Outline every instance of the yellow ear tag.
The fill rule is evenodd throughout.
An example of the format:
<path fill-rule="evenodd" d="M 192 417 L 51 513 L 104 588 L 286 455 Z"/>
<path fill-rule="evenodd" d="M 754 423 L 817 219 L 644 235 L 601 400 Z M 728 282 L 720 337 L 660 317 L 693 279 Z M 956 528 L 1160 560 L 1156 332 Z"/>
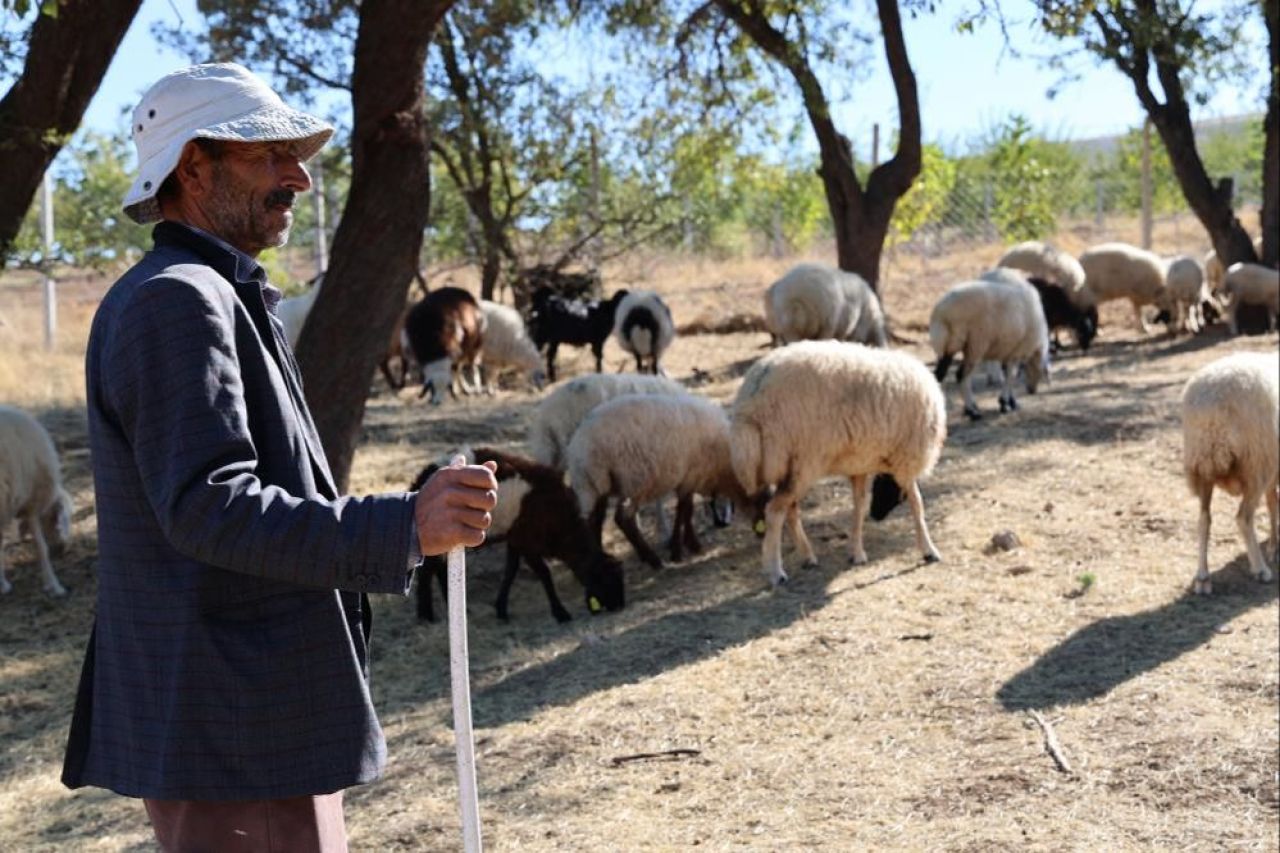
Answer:
<path fill-rule="evenodd" d="M 602 610 L 602 606 L 599 600 L 594 596 L 590 596 L 588 599 L 588 604 L 589 608 L 592 613 L 598 613 Z"/>
<path fill-rule="evenodd" d="M 753 527 L 754 532 L 759 535 L 763 535 L 766 531 L 766 522 L 762 519 L 756 521 Z"/>

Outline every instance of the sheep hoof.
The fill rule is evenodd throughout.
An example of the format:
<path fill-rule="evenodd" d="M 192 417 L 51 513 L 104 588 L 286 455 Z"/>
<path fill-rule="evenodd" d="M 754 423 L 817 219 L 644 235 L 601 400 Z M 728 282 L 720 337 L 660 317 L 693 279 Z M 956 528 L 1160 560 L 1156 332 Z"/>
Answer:
<path fill-rule="evenodd" d="M 45 586 L 44 589 L 47 594 L 55 598 L 62 598 L 68 596 L 68 589 L 59 584 L 54 586 Z"/>
<path fill-rule="evenodd" d="M 999 410 L 1001 414 L 1003 414 L 1009 411 L 1009 405 L 1005 398 L 1001 397 L 998 402 L 999 402 Z"/>
<path fill-rule="evenodd" d="M 1010 397 L 1008 401 L 1008 407 L 1009 411 L 1018 411 L 1019 406 L 1015 398 Z"/>
<path fill-rule="evenodd" d="M 1198 595 L 1212 595 L 1212 583 L 1207 579 L 1203 580 L 1197 579 L 1193 583 L 1193 594 Z"/>
<path fill-rule="evenodd" d="M 789 577 L 784 571 L 780 570 L 777 573 L 771 576 L 771 584 L 773 588 L 778 588 L 788 583 Z"/>
<path fill-rule="evenodd" d="M 964 415 L 968 417 L 972 421 L 977 421 L 982 419 L 982 415 L 976 407 L 964 407 Z"/>
<path fill-rule="evenodd" d="M 849 563 L 852 565 L 862 565 L 867 563 L 868 559 L 865 553 L 856 553 L 849 556 Z"/>
<path fill-rule="evenodd" d="M 1272 574 L 1264 565 L 1256 575 L 1258 581 L 1262 583 L 1269 583 L 1272 579 Z"/>
<path fill-rule="evenodd" d="M 567 611 L 561 610 L 557 611 L 553 611 L 553 616 L 558 623 L 563 624 L 571 621 L 572 617 Z"/>
<path fill-rule="evenodd" d="M 927 552 L 923 555 L 923 559 L 926 564 L 941 562 L 942 559 L 940 554 L 935 551 Z"/>

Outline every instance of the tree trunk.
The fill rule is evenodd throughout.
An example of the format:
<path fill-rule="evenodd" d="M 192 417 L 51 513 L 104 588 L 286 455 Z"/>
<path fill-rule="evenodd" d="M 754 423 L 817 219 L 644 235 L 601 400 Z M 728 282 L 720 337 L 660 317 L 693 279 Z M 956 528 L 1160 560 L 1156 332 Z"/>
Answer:
<path fill-rule="evenodd" d="M 366 0 L 361 4 L 352 78 L 352 178 L 348 200 L 335 236 L 325 284 L 301 333 L 297 353 L 308 397 L 331 468 L 341 491 L 346 489 L 374 369 L 383 355 L 414 275 L 429 213 L 429 130 L 425 115 L 425 61 L 432 34 L 454 0 Z"/>
<path fill-rule="evenodd" d="M 762 50 L 786 67 L 797 83 L 820 149 L 820 173 L 833 222 L 837 246 L 837 261 L 839 268 L 859 274 L 877 291 L 881 252 L 896 201 L 909 190 L 922 167 L 921 128 L 917 90 L 905 45 L 897 0 L 876 0 L 882 31 L 882 37 L 897 99 L 900 122 L 898 147 L 893 157 L 871 171 L 865 191 L 856 176 L 852 151 L 848 140 L 836 129 L 821 85 L 808 62 L 802 46 L 791 45 L 756 4 L 741 5 L 737 0 L 714 0 L 723 13 L 738 25 Z"/>
<path fill-rule="evenodd" d="M 1270 0 L 1264 4 L 1264 14 L 1267 26 L 1271 75 L 1264 129 L 1265 137 L 1263 168 L 1263 204 L 1261 214 L 1261 227 L 1263 243 L 1260 261 L 1265 265 L 1275 267 L 1280 263 L 1280 3 Z"/>
<path fill-rule="evenodd" d="M 0 102 L 0 259 L 4 256 L 16 236 L 49 164 L 79 126 L 84 113 L 141 4 L 141 0 L 61 0 L 56 17 L 40 14 L 32 25 L 23 72 Z"/>

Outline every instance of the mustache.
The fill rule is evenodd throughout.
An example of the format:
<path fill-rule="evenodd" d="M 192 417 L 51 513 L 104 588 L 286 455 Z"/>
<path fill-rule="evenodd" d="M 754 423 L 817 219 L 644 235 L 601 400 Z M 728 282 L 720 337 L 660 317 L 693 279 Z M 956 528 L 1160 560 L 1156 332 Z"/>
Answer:
<path fill-rule="evenodd" d="M 265 206 L 269 207 L 282 206 L 288 208 L 292 208 L 296 196 L 296 192 L 285 189 L 278 189 L 268 193 L 264 200 Z"/>

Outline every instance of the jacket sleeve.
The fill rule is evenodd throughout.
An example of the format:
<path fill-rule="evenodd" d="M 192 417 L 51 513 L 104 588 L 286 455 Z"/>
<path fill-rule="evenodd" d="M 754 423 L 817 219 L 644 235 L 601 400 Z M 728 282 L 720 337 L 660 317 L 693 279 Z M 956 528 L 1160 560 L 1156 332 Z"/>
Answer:
<path fill-rule="evenodd" d="M 154 278 L 139 287 L 121 313 L 104 357 L 104 397 L 132 448 L 138 475 L 154 516 L 172 547 L 187 557 L 219 568 L 312 587 L 406 594 L 414 495 L 402 493 L 336 499 L 300 498 L 259 479 L 259 456 L 250 430 L 236 336 L 237 297 L 229 286 L 214 286 L 171 275 Z"/>

